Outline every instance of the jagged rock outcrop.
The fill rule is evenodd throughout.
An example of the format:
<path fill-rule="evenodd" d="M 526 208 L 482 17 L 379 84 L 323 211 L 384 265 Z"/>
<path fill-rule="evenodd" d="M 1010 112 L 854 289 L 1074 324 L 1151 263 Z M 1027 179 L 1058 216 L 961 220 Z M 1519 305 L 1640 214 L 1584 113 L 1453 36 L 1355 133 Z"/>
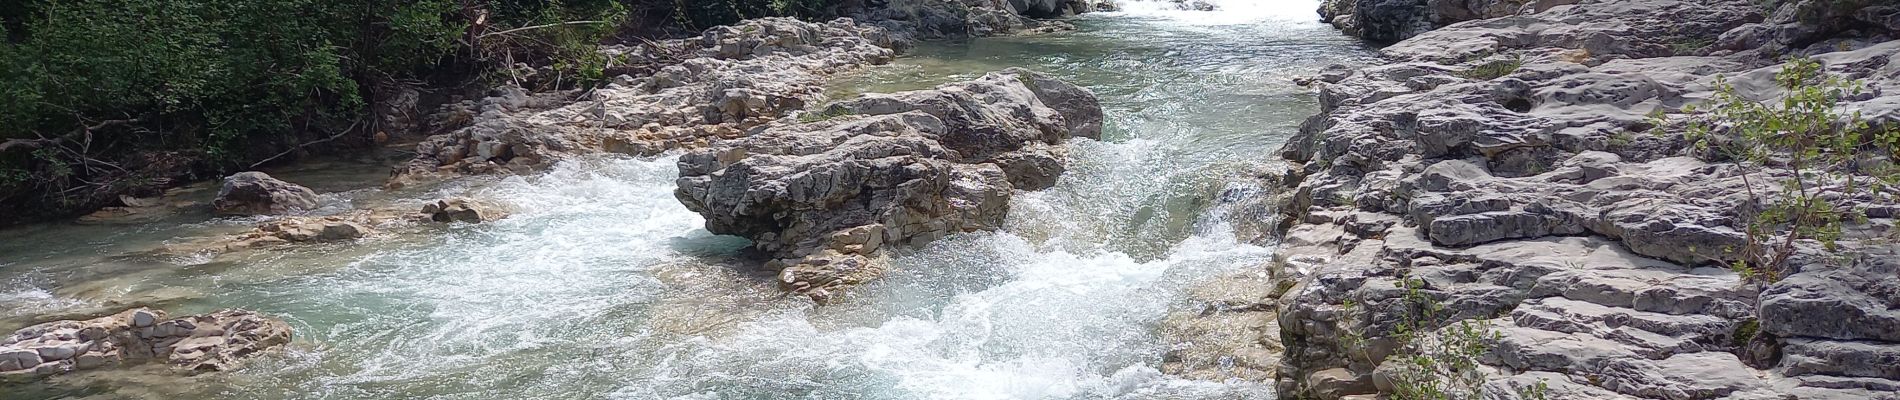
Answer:
<path fill-rule="evenodd" d="M 651 156 L 672 149 L 699 147 L 718 140 L 743 136 L 747 131 L 822 99 L 824 79 L 834 73 L 889 61 L 895 56 L 891 39 L 883 29 L 840 19 L 822 24 L 787 18 L 764 18 L 709 29 L 699 38 L 666 41 L 653 48 L 617 49 L 617 55 L 666 65 L 650 76 L 623 77 L 578 99 L 575 92 L 534 95 L 508 88 L 472 107 L 469 127 L 433 137 L 418 145 L 416 158 L 400 170 L 392 186 L 444 175 L 533 171 L 571 155 L 607 151 Z M 680 54 L 689 57 L 675 62 L 665 61 Z"/>
<path fill-rule="evenodd" d="M 162 362 L 179 370 L 193 373 L 230 370 L 244 359 L 290 341 L 292 333 L 289 326 L 282 321 L 246 310 L 227 310 L 166 320 L 165 312 L 146 308 L 137 308 L 113 315 L 87 320 L 65 320 L 45 323 L 23 328 L 0 340 L 0 382 L 27 380 L 73 371 L 147 362 Z"/>
<path fill-rule="evenodd" d="M 1382 50 L 1391 64 L 1325 70 L 1315 80 L 1322 108 L 1281 151 L 1294 167 L 1259 179 L 1287 189 L 1262 193 L 1262 200 L 1277 205 L 1285 223 L 1273 224 L 1290 270 L 1306 272 L 1279 300 L 1278 325 L 1286 348 L 1277 378 L 1282 398 L 1340 398 L 1392 391 L 1398 336 L 1408 321 L 1429 332 L 1457 321 L 1485 321 L 1496 330 L 1495 346 L 1482 356 L 1490 398 L 1520 398 L 1518 389 L 1545 382 L 1553 399 L 1891 398 L 1900 385 L 1900 372 L 1881 363 L 1900 353 L 1900 338 L 1891 334 L 1900 298 L 1895 272 L 1895 205 L 1868 198 L 1837 199 L 1866 218 L 1847 225 L 1838 252 L 1811 251 L 1796 260 L 1795 273 L 1769 285 L 1750 283 L 1723 266 L 1744 242 L 1744 213 L 1756 212 L 1739 166 L 1689 147 L 1678 124 L 1660 124 L 1648 114 L 1707 101 L 1720 74 L 1749 97 L 1772 99 L 1779 53 L 1813 54 L 1831 74 L 1865 81 L 1869 93 L 1842 99 L 1841 109 L 1885 126 L 1900 126 L 1900 104 L 1890 92 L 1900 87 L 1900 43 L 1876 34 L 1755 48 L 1722 48 L 1717 39 L 1745 34 L 1770 16 L 1749 0 L 1588 0 L 1493 19 L 1469 21 L 1420 34 Z M 1793 173 L 1769 166 L 1758 178 L 1782 179 Z M 1420 301 L 1444 307 L 1423 320 Z M 1841 15 L 1881 15 L 1878 6 Z M 1873 153 L 1871 163 L 1891 162 L 1891 155 Z"/>
<path fill-rule="evenodd" d="M 709 231 L 753 238 L 755 247 L 774 256 L 766 267 L 781 270 L 780 279 L 785 287 L 823 300 L 834 288 L 865 282 L 882 274 L 878 253 L 883 247 L 924 243 L 953 233 L 997 228 L 1005 219 L 1013 191 L 1049 188 L 1064 170 L 1066 152 L 1062 144 L 1071 137 L 1098 137 L 1103 115 L 1095 96 L 1083 89 L 1028 70 L 1013 69 L 930 90 L 869 95 L 835 104 L 802 117 L 813 122 L 772 127 L 742 139 L 728 141 L 681 156 L 678 198 L 690 209 L 706 217 Z"/>
<path fill-rule="evenodd" d="M 869 2 L 855 17 L 866 23 L 881 26 L 904 41 L 1034 33 L 1073 29 L 1066 23 L 1047 19 L 1083 13 L 1095 10 L 1096 6 L 1084 0 L 885 0 Z"/>
<path fill-rule="evenodd" d="M 262 172 L 242 172 L 226 177 L 212 205 L 216 213 L 236 215 L 280 214 L 313 209 L 317 207 L 319 200 L 316 193 L 309 188 L 276 179 Z"/>

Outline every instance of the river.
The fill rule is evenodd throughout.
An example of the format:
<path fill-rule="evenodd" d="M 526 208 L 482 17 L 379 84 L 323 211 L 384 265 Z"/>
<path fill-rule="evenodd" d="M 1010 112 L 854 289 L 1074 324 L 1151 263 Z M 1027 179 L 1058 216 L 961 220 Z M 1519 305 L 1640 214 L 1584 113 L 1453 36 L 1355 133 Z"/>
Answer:
<path fill-rule="evenodd" d="M 1291 81 L 1331 63 L 1367 63 L 1372 51 L 1316 21 L 1311 0 L 1226 0 L 1216 12 L 1169 11 L 1164 3 L 1131 2 L 1123 12 L 1085 14 L 1074 32 L 924 44 L 896 63 L 845 76 L 831 89 L 834 95 L 924 88 L 1016 65 L 1041 70 L 1092 89 L 1102 98 L 1107 117 L 1102 141 L 1074 141 L 1070 169 L 1053 189 L 1017 196 L 1005 230 L 958 235 L 896 255 L 892 274 L 824 307 L 782 293 L 740 256 L 745 240 L 711 235 L 673 196 L 674 160 L 606 156 L 566 162 L 542 175 L 470 179 L 423 192 L 388 192 L 374 188 L 387 170 L 374 163 L 337 162 L 271 173 L 325 192 L 331 213 L 358 204 L 397 204 L 454 194 L 493 199 L 516 210 L 508 219 L 405 236 L 265 252 L 234 260 L 152 256 L 142 251 L 164 242 L 240 229 L 256 220 L 191 213 L 135 225 L 43 224 L 0 231 L 0 318 L 9 329 L 36 317 L 149 304 L 180 314 L 242 307 L 286 318 L 298 336 L 288 350 L 256 359 L 240 370 L 187 378 L 150 368 L 72 374 L 28 386 L 8 387 L 0 398 L 459 399 L 537 398 L 834 399 L 1233 399 L 1272 398 L 1270 383 L 1188 380 L 1159 373 L 1164 344 L 1155 327 L 1199 278 L 1266 265 L 1272 249 L 1237 241 L 1214 199 L 1238 172 L 1277 159 L 1273 152 L 1317 106 L 1314 96 Z"/>

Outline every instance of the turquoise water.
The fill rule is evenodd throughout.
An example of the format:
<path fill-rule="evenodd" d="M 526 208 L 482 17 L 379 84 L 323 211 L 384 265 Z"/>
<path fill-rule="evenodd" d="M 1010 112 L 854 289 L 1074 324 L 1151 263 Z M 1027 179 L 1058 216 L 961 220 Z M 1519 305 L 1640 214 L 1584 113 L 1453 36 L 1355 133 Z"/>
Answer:
<path fill-rule="evenodd" d="M 1155 3 L 1136 3 L 1129 12 L 1078 17 L 1076 32 L 924 45 L 897 63 L 846 76 L 832 94 L 924 88 L 1015 65 L 1038 69 L 1089 87 L 1102 96 L 1108 119 L 1104 140 L 1073 143 L 1071 168 L 1054 189 L 1018 196 L 1004 231 L 959 235 L 897 255 L 893 274 L 822 308 L 782 292 L 740 256 L 745 240 L 710 235 L 673 197 L 673 160 L 598 157 L 565 163 L 543 176 L 475 179 L 415 193 L 366 189 L 378 166 L 340 166 L 286 179 L 316 183 L 333 206 L 406 203 L 451 194 L 493 199 L 517 211 L 497 222 L 217 260 L 139 255 L 160 242 L 239 229 L 251 221 L 190 214 L 132 226 L 47 225 L 0 231 L 0 319 L 12 325 L 40 316 L 151 303 L 183 314 L 237 306 L 285 317 L 297 331 L 297 342 L 238 371 L 189 378 L 144 370 L 77 374 L 0 393 L 0 398 L 467 399 L 515 398 L 864 399 L 1269 398 L 1269 384 L 1178 379 L 1157 372 L 1166 344 L 1154 329 L 1165 313 L 1183 307 L 1182 288 L 1212 274 L 1261 267 L 1271 256 L 1269 249 L 1235 241 L 1211 199 L 1236 171 L 1264 161 L 1316 106 L 1313 97 L 1290 81 L 1330 63 L 1363 63 L 1371 52 L 1314 20 L 1311 1 L 1229 1 L 1220 13 L 1164 11 Z"/>

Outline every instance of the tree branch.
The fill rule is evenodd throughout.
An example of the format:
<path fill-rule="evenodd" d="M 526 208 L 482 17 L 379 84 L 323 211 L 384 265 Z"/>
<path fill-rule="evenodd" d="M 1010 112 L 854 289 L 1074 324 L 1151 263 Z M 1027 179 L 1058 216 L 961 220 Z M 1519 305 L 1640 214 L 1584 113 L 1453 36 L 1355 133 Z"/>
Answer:
<path fill-rule="evenodd" d="M 255 163 L 247 167 L 247 169 L 254 169 L 259 166 L 284 156 L 290 154 L 310 145 L 331 141 L 339 138 L 351 132 L 361 123 L 361 118 L 352 123 L 352 125 L 340 131 L 336 134 L 326 138 L 308 142 L 302 143 L 292 148 Z"/>
<path fill-rule="evenodd" d="M 492 36 L 512 34 L 516 32 L 553 27 L 571 25 L 596 24 L 605 23 L 605 21 L 589 20 L 571 21 L 556 23 L 532 26 L 523 27 L 482 34 L 476 37 L 479 39 L 486 38 Z"/>

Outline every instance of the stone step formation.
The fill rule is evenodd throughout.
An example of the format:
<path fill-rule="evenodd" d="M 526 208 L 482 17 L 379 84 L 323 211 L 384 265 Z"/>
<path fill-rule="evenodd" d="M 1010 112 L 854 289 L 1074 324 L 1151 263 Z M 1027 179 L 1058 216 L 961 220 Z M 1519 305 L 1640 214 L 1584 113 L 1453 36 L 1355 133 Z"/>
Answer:
<path fill-rule="evenodd" d="M 1838 250 L 1811 250 L 1794 260 L 1794 273 L 1770 284 L 1751 281 L 1726 268 L 1724 250 L 1746 245 L 1742 211 L 1751 209 L 1742 169 L 1732 162 L 1697 158 L 1678 125 L 1658 125 L 1651 114 L 1709 100 L 1718 75 L 1755 97 L 1773 96 L 1774 78 L 1790 54 L 1812 57 L 1830 74 L 1864 81 L 1867 94 L 1841 99 L 1840 109 L 1858 113 L 1876 126 L 1900 127 L 1900 107 L 1888 91 L 1900 89 L 1895 6 L 1863 1 L 1828 10 L 1829 2 L 1776 2 L 1767 9 L 1751 1 L 1604 0 L 1537 2 L 1449 22 L 1446 10 L 1396 7 L 1400 2 L 1328 2 L 1332 23 L 1359 23 L 1356 33 L 1399 42 L 1382 50 L 1391 62 L 1362 68 L 1334 67 L 1307 82 L 1318 89 L 1321 109 L 1281 151 L 1292 167 L 1259 174 L 1262 185 L 1279 187 L 1247 200 L 1279 212 L 1278 224 L 1257 228 L 1280 240 L 1292 288 L 1278 298 L 1280 337 L 1268 340 L 1285 348 L 1277 378 L 1281 398 L 1366 398 L 1394 392 L 1400 342 L 1412 329 L 1443 337 L 1468 320 L 1492 327 L 1496 339 L 1480 358 L 1486 398 L 1522 398 L 1540 383 L 1551 399 L 1892 399 L 1900 389 L 1900 370 L 1891 366 L 1900 350 L 1900 274 L 1894 205 L 1867 198 L 1840 199 L 1845 207 L 1864 212 L 1846 225 Z M 1441 308 L 1430 321 L 1414 321 L 1420 302 Z M 1793 177 L 1792 172 L 1769 167 L 1755 179 Z M 1431 21 L 1410 25 L 1365 25 L 1390 20 Z"/>

